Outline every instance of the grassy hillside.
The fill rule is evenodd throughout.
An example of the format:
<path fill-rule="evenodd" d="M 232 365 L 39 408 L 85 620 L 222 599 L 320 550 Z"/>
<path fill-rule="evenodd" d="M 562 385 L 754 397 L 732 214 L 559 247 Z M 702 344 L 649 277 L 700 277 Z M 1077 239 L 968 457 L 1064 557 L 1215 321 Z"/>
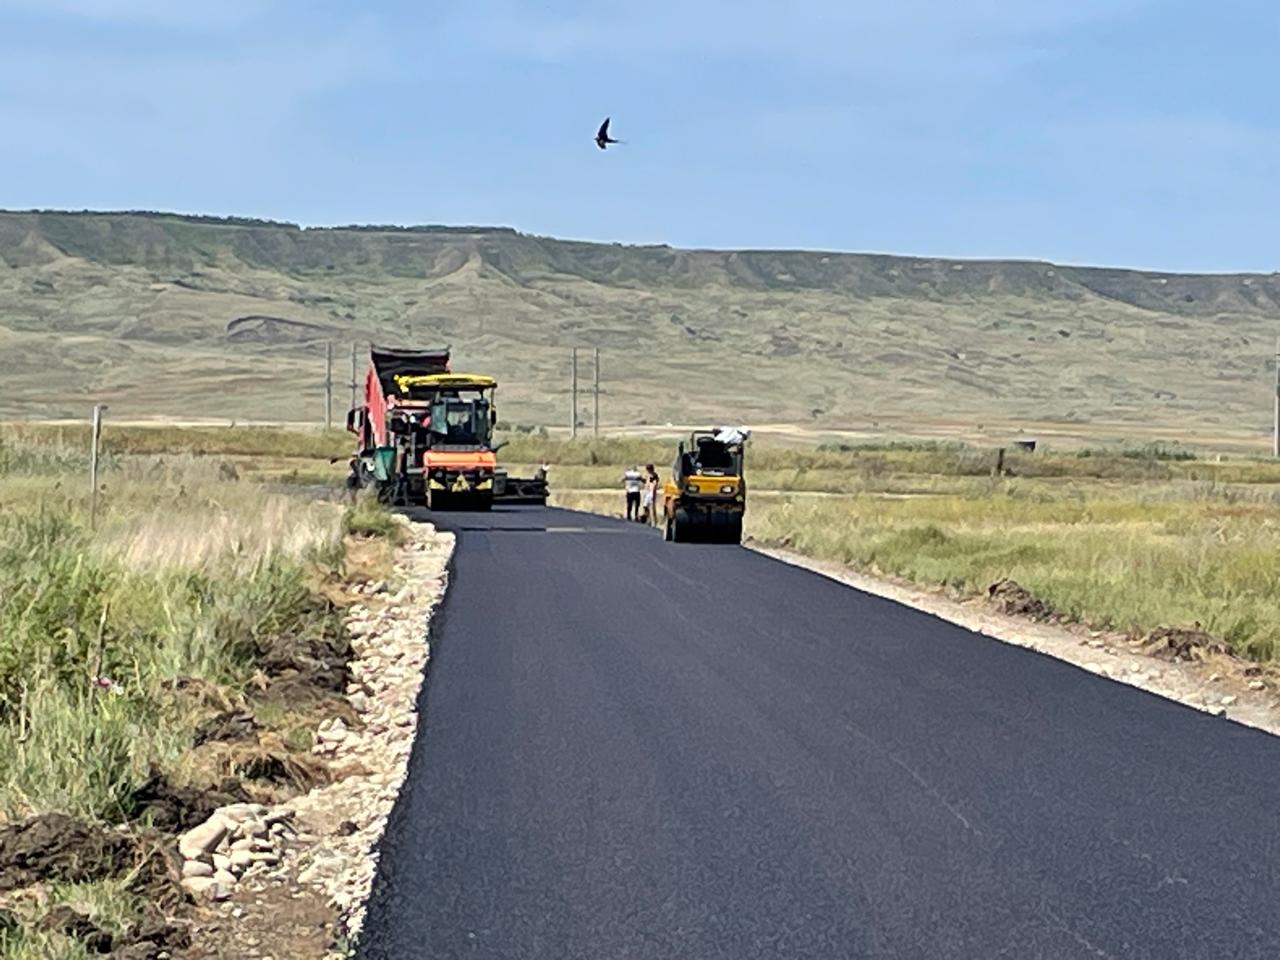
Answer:
<path fill-rule="evenodd" d="M 459 366 L 483 369 L 502 378 L 505 418 L 518 423 L 563 424 L 568 417 L 567 348 L 600 346 L 606 360 L 602 417 L 609 426 L 736 419 L 756 424 L 796 423 L 820 432 L 896 432 L 1001 436 L 1018 430 L 1091 439 L 1160 434 L 1201 442 L 1263 442 L 1270 425 L 1269 359 L 1280 314 L 1280 275 L 1170 275 L 1022 262 L 952 261 L 853 254 L 697 251 L 566 242 L 487 228 L 300 228 L 286 224 L 142 214 L 0 213 L 0 418 L 81 416 L 92 399 L 111 403 L 114 416 L 288 420 L 314 419 L 322 411 L 323 340 L 335 340 L 337 380 L 348 378 L 350 343 L 448 342 Z M 337 388 L 335 411 L 346 409 L 347 389 Z"/>

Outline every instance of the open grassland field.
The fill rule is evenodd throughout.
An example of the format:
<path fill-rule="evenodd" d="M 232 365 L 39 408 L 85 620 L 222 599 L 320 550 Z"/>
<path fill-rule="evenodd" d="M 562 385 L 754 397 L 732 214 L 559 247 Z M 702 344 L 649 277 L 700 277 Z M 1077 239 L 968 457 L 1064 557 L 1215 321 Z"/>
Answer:
<path fill-rule="evenodd" d="M 1174 445 L 1152 444 L 1006 453 L 1004 474 L 995 478 L 996 451 L 989 447 L 940 442 L 843 444 L 808 447 L 753 441 L 748 458 L 748 535 L 819 558 L 976 594 L 1002 578 L 1015 579 L 1062 616 L 1140 633 L 1162 625 L 1201 625 L 1250 657 L 1272 659 L 1280 639 L 1280 609 L 1273 600 L 1280 583 L 1280 462 L 1209 454 Z M 269 428 L 107 427 L 103 441 L 111 457 L 149 459 L 175 456 L 207 464 L 220 475 L 338 487 L 345 469 L 346 434 Z M 526 434 L 509 434 L 499 457 L 514 473 L 548 462 L 554 503 L 620 514 L 619 476 L 626 465 L 654 462 L 665 476 L 674 457 L 674 442 L 627 436 L 568 442 Z M 34 425 L 10 430 L 10 435 L 70 454 L 87 445 L 87 428 Z"/>
<path fill-rule="evenodd" d="M 350 343 L 452 343 L 459 369 L 478 368 L 501 379 L 504 416 L 523 425 L 564 425 L 569 407 L 567 349 L 571 344 L 605 351 L 603 421 L 618 426 L 733 420 L 808 436 L 928 435 L 980 440 L 1028 434 L 1086 442 L 1162 437 L 1243 449 L 1266 442 L 1270 406 L 1268 364 L 1280 308 L 1280 276 L 1187 276 L 1024 263 L 797 252 L 719 252 L 565 242 L 488 228 L 300 229 L 289 225 L 134 214 L 4 213 L 0 223 L 0 418 L 81 416 L 92 399 L 111 403 L 114 416 L 253 421 L 315 421 L 322 413 L 323 341 L 336 342 L 335 411 L 345 408 Z M 589 380 L 589 348 L 580 372 Z"/>
<path fill-rule="evenodd" d="M 76 827 L 56 826 L 71 853 L 33 895 L 20 868 L 19 840 L 0 838 L 0 958 L 87 957 L 85 944 L 40 927 L 41 916 L 61 902 L 71 904 L 116 938 L 182 903 L 160 851 L 195 810 L 246 798 L 271 802 L 312 786 L 323 773 L 310 756 L 313 725 L 343 688 L 347 641 L 335 606 L 352 571 L 376 572 L 389 565 L 390 541 L 362 539 L 366 535 L 391 535 L 384 515 L 365 504 L 345 511 L 334 502 L 274 491 L 236 478 L 220 458 L 148 447 L 138 438 L 103 455 L 96 530 L 89 523 L 86 443 L 0 428 L 0 829 L 29 817 L 66 814 Z M 127 835 L 102 830 L 127 824 Z"/>

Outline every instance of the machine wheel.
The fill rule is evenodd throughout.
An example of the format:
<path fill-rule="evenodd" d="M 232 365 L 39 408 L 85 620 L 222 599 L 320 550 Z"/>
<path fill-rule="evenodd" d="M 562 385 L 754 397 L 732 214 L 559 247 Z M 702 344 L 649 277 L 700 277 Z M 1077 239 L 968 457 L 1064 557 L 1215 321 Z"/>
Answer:
<path fill-rule="evenodd" d="M 723 534 L 723 542 L 731 544 L 741 544 L 742 540 L 742 519 L 739 517 L 725 527 Z"/>

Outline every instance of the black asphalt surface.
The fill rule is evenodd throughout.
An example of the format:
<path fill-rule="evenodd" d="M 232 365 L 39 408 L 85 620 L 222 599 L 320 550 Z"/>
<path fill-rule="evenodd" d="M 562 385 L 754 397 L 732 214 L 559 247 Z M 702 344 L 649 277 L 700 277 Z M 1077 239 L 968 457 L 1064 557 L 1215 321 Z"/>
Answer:
<path fill-rule="evenodd" d="M 654 533 L 613 521 L 556 510 L 514 509 L 443 518 L 460 536 L 449 593 L 436 622 L 419 738 L 385 838 L 359 956 L 366 958 L 541 958 L 548 960 L 824 958 L 1280 958 L 1280 741 L 735 547 L 666 544 Z"/>

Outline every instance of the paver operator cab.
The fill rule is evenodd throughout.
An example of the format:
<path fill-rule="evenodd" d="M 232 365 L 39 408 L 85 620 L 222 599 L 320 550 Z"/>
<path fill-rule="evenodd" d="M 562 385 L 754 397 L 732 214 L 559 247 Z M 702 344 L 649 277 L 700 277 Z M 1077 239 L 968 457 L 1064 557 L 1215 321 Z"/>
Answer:
<path fill-rule="evenodd" d="M 383 501 L 396 505 L 487 510 L 496 502 L 546 502 L 546 483 L 532 480 L 509 480 L 496 463 L 496 449 L 492 439 L 497 417 L 494 398 L 498 383 L 488 376 L 450 372 L 448 349 L 406 350 L 373 347 L 365 385 L 366 404 L 349 412 L 347 428 L 357 436 L 359 485 L 375 487 Z"/>
<path fill-rule="evenodd" d="M 710 540 L 723 543 L 740 543 L 746 502 L 746 484 L 744 470 L 745 445 L 750 432 L 740 427 L 693 432 L 688 442 L 680 444 L 670 480 L 663 486 L 664 524 L 664 538 L 669 541 Z"/>

